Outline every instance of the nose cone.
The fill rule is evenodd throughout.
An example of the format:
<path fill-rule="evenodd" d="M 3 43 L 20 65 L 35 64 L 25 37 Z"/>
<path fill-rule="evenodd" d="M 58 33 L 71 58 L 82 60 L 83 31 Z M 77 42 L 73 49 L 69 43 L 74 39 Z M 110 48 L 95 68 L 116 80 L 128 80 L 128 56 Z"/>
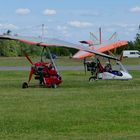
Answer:
<path fill-rule="evenodd" d="M 127 72 L 122 71 L 121 70 L 122 76 L 123 74 L 122 79 L 127 80 L 128 80 L 132 79 L 132 75 Z"/>
<path fill-rule="evenodd" d="M 126 77 L 128 78 L 126 79 L 132 79 L 133 78 L 131 74 L 127 73 Z"/>

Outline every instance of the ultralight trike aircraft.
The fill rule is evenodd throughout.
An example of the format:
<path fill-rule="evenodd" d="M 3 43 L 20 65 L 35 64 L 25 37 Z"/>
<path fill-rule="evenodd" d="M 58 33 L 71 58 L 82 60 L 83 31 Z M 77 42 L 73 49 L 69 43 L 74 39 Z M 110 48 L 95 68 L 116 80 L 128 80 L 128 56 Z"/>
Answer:
<path fill-rule="evenodd" d="M 107 61 L 105 66 L 102 65 L 99 59 L 98 57 L 97 59 L 96 55 L 94 61 L 89 61 L 85 62 L 87 72 L 88 71 L 90 71 L 92 76 L 89 79 L 89 81 L 102 80 L 127 80 L 132 79 L 132 77 L 128 72 L 124 66 L 123 66 L 121 62 L 117 60 L 115 61 L 116 63 L 117 68 L 114 69 L 111 64 L 110 59 L 108 60 L 110 61 Z"/>
<path fill-rule="evenodd" d="M 32 78 L 33 74 L 35 77 L 35 79 L 39 80 L 39 85 L 45 87 L 51 87 L 55 88 L 60 84 L 62 83 L 62 79 L 59 73 L 52 57 L 48 48 L 49 47 L 64 47 L 73 48 L 87 52 L 92 53 L 98 56 L 104 57 L 110 59 L 118 61 L 121 66 L 122 66 L 118 59 L 113 56 L 107 55 L 103 53 L 99 52 L 95 50 L 92 50 L 86 47 L 79 45 L 52 38 L 43 38 L 43 42 L 41 37 L 26 37 L 17 35 L 13 36 L 9 35 L 0 35 L 0 39 L 5 39 L 18 41 L 32 45 L 36 45 L 43 48 L 42 51 L 41 60 L 38 62 L 33 63 L 27 54 L 23 51 L 24 56 L 26 57 L 31 64 L 32 65 L 31 68 L 28 80 L 28 82 L 24 82 L 22 86 L 24 88 L 26 88 L 30 86 L 30 82 Z M 116 72 L 112 73 L 105 72 L 100 70 L 101 64 L 100 66 L 99 58 L 98 60 L 95 64 L 95 67 L 91 67 L 95 69 L 96 69 L 96 79 L 114 79 L 118 78 L 119 79 L 123 79 L 127 80 L 132 78 L 132 76 L 124 69 L 116 74 Z M 48 51 L 50 58 L 51 62 L 45 62 L 43 59 L 43 53 L 44 51 Z M 94 79 L 95 77 L 91 76 L 90 79 Z M 102 78 L 101 78 L 98 76 L 102 74 Z M 121 73 L 120 75 L 118 74 Z"/>

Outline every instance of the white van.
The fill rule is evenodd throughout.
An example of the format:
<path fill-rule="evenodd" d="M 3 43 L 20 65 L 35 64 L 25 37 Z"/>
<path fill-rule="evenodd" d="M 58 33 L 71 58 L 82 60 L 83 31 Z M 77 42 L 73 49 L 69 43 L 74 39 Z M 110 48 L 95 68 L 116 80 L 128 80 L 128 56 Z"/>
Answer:
<path fill-rule="evenodd" d="M 137 50 L 126 50 L 124 51 L 123 52 L 123 57 L 128 58 L 140 58 L 140 52 Z"/>

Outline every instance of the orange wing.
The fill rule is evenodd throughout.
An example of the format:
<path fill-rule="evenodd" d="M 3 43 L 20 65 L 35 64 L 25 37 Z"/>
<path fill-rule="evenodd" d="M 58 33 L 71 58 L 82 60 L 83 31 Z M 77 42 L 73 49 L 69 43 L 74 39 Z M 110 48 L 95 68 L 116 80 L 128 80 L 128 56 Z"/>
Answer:
<path fill-rule="evenodd" d="M 89 47 L 89 50 L 96 50 L 97 52 L 101 52 L 101 53 L 112 50 L 116 48 L 122 47 L 128 45 L 128 42 L 126 41 L 116 41 L 118 42 L 103 45 L 102 44 L 97 46 L 93 46 Z M 89 57 L 95 55 L 92 53 L 86 52 L 82 50 L 78 51 L 73 57 L 74 58 L 82 58 Z"/>

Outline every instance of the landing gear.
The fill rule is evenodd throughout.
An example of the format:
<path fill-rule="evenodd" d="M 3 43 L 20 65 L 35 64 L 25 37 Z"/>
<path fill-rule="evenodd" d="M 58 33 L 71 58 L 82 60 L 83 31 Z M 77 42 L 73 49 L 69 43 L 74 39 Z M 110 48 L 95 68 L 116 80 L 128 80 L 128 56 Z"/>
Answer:
<path fill-rule="evenodd" d="M 28 83 L 26 82 L 25 81 L 22 85 L 22 87 L 23 89 L 28 88 Z"/>
<path fill-rule="evenodd" d="M 58 85 L 54 84 L 50 87 L 55 88 L 57 88 L 57 86 Z"/>
<path fill-rule="evenodd" d="M 92 76 L 89 78 L 89 82 L 94 81 L 95 81 L 97 80 L 96 76 Z"/>

